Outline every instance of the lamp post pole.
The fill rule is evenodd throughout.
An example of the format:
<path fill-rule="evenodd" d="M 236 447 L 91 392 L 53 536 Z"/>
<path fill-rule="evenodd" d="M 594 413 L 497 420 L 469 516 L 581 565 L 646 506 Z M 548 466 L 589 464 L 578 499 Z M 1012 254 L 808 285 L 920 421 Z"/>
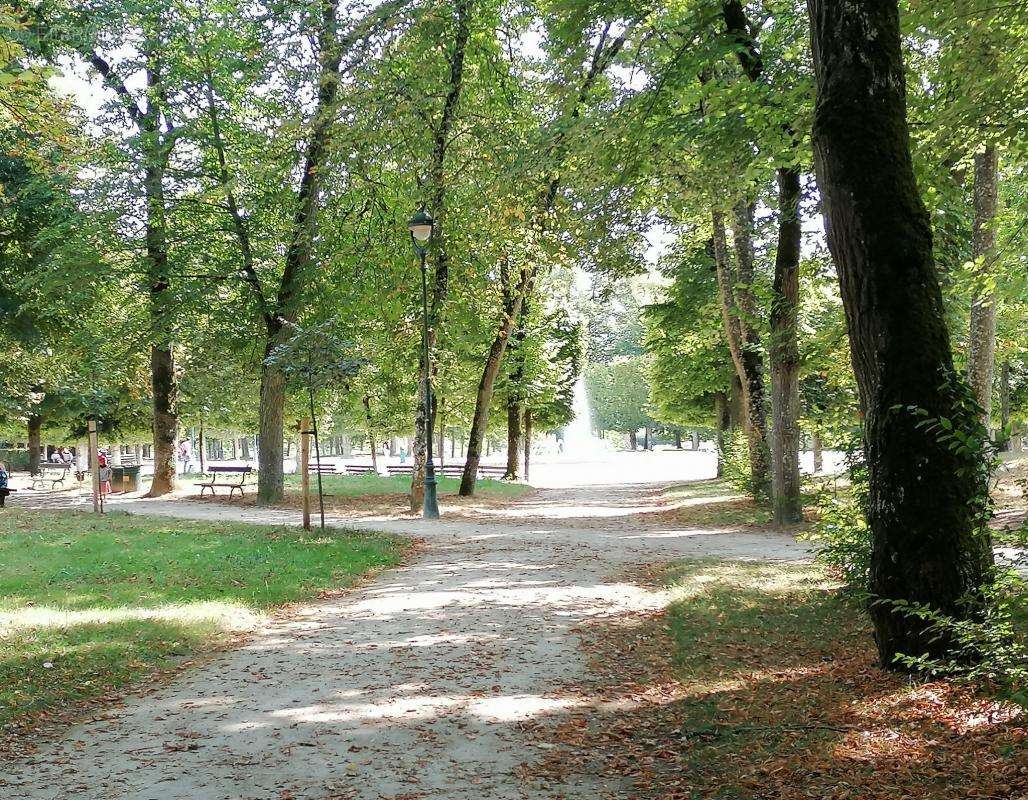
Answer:
<path fill-rule="evenodd" d="M 424 423 L 426 447 L 426 459 L 424 477 L 423 517 L 427 519 L 438 519 L 440 515 L 438 506 L 437 485 L 433 456 L 432 390 L 429 346 L 426 255 L 427 251 L 426 243 L 430 235 L 432 223 L 431 217 L 422 211 L 411 220 L 412 239 L 420 260 L 422 291 L 422 341 L 424 413 Z"/>

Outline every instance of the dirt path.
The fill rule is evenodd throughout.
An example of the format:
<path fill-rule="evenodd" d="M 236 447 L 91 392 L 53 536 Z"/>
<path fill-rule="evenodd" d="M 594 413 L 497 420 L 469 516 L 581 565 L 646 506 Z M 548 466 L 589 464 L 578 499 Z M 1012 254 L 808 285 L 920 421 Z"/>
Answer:
<path fill-rule="evenodd" d="M 0 766 L 0 797 L 169 800 L 320 800 L 349 797 L 372 800 L 625 797 L 622 788 L 583 774 L 560 788 L 522 782 L 518 766 L 536 760 L 542 751 L 520 731 L 519 722 L 568 709 L 570 695 L 561 691 L 586 670 L 572 628 L 587 618 L 662 606 L 663 595 L 617 580 L 629 565 L 686 556 L 787 559 L 806 558 L 808 549 L 787 536 L 761 532 L 719 532 L 668 526 L 659 516 L 647 521 L 647 509 L 660 510 L 656 486 L 626 486 L 547 490 L 525 499 L 494 519 L 345 521 L 348 526 L 391 531 L 424 538 L 427 546 L 412 565 L 391 571 L 360 591 L 312 605 L 262 630 L 247 644 L 163 686 L 131 698 L 103 719 L 76 726 L 28 760 Z M 271 522 L 296 521 L 293 512 L 234 508 L 188 501 L 126 501 L 119 507 L 134 513 Z"/>

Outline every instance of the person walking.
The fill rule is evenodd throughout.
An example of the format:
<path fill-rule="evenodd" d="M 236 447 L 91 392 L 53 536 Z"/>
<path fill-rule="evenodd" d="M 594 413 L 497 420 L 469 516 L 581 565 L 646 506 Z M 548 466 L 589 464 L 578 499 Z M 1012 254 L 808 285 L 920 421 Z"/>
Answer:
<path fill-rule="evenodd" d="M 5 507 L 6 498 L 10 492 L 9 487 L 9 474 L 4 463 L 5 462 L 0 462 L 0 508 Z"/>

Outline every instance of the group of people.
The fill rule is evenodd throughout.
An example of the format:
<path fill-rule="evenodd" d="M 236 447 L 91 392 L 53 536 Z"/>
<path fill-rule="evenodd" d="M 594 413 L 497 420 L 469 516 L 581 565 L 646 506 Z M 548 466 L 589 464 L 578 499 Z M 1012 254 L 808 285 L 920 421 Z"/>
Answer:
<path fill-rule="evenodd" d="M 61 464 L 75 464 L 75 456 L 69 448 L 65 447 L 58 448 L 60 449 L 55 448 L 50 457 L 50 463 Z"/>

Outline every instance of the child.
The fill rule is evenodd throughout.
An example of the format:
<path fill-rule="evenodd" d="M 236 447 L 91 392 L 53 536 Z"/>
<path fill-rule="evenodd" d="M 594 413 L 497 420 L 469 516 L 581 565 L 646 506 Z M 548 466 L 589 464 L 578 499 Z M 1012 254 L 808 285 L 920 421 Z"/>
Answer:
<path fill-rule="evenodd" d="M 101 496 L 113 493 L 111 483 L 113 475 L 113 470 L 108 465 L 106 455 L 101 454 L 97 457 L 99 466 L 98 475 Z"/>
<path fill-rule="evenodd" d="M 0 462 L 0 508 L 5 507 L 6 498 L 9 493 L 8 485 L 9 475 L 3 462 Z"/>

